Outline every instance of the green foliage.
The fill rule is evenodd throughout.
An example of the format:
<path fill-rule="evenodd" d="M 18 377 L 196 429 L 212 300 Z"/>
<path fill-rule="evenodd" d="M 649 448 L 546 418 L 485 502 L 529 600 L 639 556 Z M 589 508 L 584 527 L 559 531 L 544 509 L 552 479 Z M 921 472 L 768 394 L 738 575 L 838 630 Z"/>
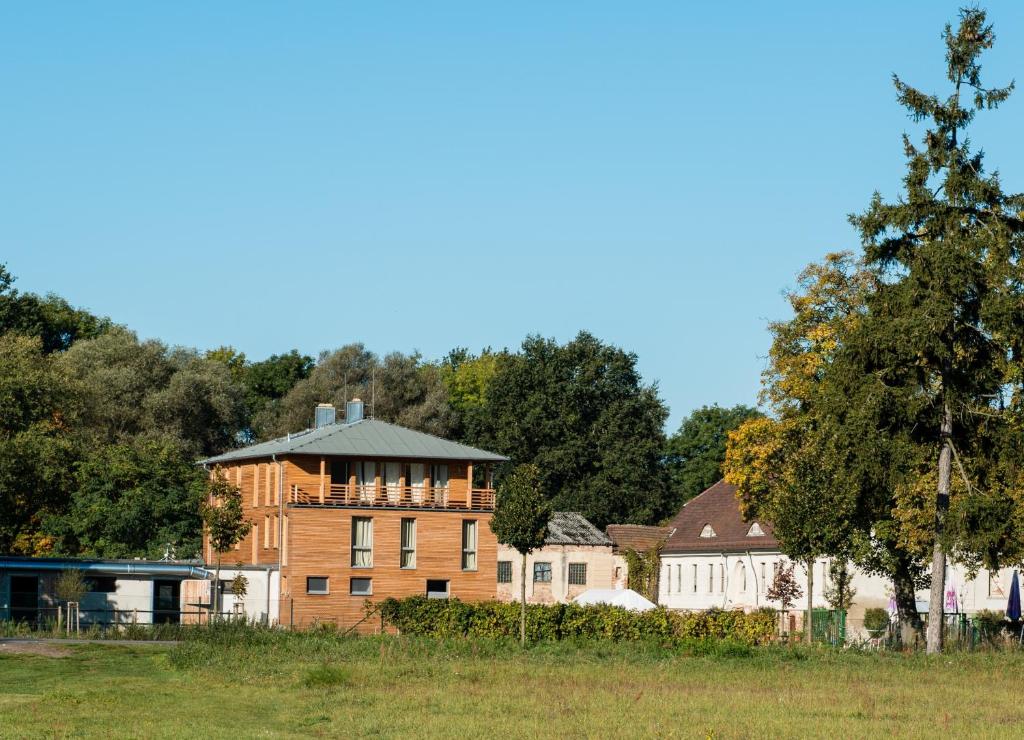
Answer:
<path fill-rule="evenodd" d="M 140 440 L 134 442 L 102 446 L 88 452 L 75 469 L 75 485 L 66 512 L 46 519 L 44 530 L 55 539 L 57 552 L 107 558 L 160 558 L 167 545 L 172 545 L 180 557 L 197 557 L 200 553 L 200 527 L 199 505 L 205 489 L 204 471 L 190 462 L 188 455 L 176 440 Z"/>
<path fill-rule="evenodd" d="M 502 481 L 497 492 L 495 510 L 489 525 L 499 542 L 512 547 L 524 555 L 543 546 L 547 533 L 547 526 L 552 514 L 552 508 L 540 491 L 539 472 L 534 465 L 521 465 Z"/>
<path fill-rule="evenodd" d="M 864 627 L 872 637 L 879 637 L 883 635 L 889 627 L 890 621 L 890 616 L 886 609 L 878 607 L 873 607 L 865 610 L 863 621 Z"/>
<path fill-rule="evenodd" d="M 980 637 L 990 645 L 995 645 L 1005 634 L 1009 625 L 1004 613 L 1000 611 L 987 610 L 980 610 L 973 615 L 973 620 L 978 629 Z"/>
<path fill-rule="evenodd" d="M 842 558 L 837 558 L 832 560 L 829 566 L 829 583 L 824 590 L 824 596 L 827 602 L 833 610 L 842 611 L 848 611 L 852 605 L 856 590 L 852 587 L 853 572 L 848 561 Z"/>
<path fill-rule="evenodd" d="M 240 490 L 228 481 L 220 470 L 216 469 L 206 485 L 206 499 L 200 505 L 200 515 L 212 548 L 219 554 L 228 551 L 238 542 L 247 535 L 252 526 L 250 521 L 244 518 Z"/>
<path fill-rule="evenodd" d="M 0 335 L 10 333 L 39 337 L 42 351 L 47 354 L 65 350 L 79 339 L 96 337 L 111 327 L 110 319 L 97 317 L 83 310 L 73 308 L 64 299 L 54 295 L 41 297 L 31 293 L 21 293 L 12 287 L 14 279 L 4 265 L 0 263 Z"/>
<path fill-rule="evenodd" d="M 777 623 L 774 610 L 761 610 L 750 612 L 713 610 L 686 614 L 658 608 L 644 612 L 635 612 L 612 606 L 600 605 L 553 604 L 527 606 L 527 633 L 529 641 L 580 640 L 640 641 L 654 639 L 678 643 L 708 640 L 728 640 L 745 645 L 765 644 L 774 638 Z M 511 638 L 517 636 L 519 628 L 519 605 L 515 603 L 489 602 L 464 603 L 456 599 L 440 600 L 416 596 L 403 599 L 388 598 L 381 602 L 381 613 L 386 623 L 404 634 L 438 637 Z"/>
<path fill-rule="evenodd" d="M 667 478 L 661 462 L 665 442 L 663 426 L 668 413 L 654 386 L 644 386 L 636 368 L 637 356 L 602 342 L 583 331 L 565 345 L 536 336 L 526 338 L 519 353 L 503 355 L 487 386 L 485 409 L 486 428 L 467 442 L 508 455 L 517 463 L 535 464 L 541 474 L 541 489 L 555 510 L 578 511 L 600 528 L 611 522 L 651 524 L 673 512 L 668 496 Z"/>
<path fill-rule="evenodd" d="M 657 602 L 660 569 L 660 548 L 656 547 L 641 553 L 628 548 L 623 554 L 627 565 L 627 573 L 628 587 L 653 602 Z"/>
<path fill-rule="evenodd" d="M 787 567 L 781 564 L 776 568 L 773 580 L 766 592 L 767 599 L 779 602 L 782 613 L 788 612 L 803 594 L 802 589 L 797 582 L 795 576 L 795 565 L 791 564 Z"/>
<path fill-rule="evenodd" d="M 237 599 L 244 599 L 248 592 L 248 586 L 249 582 L 247 577 L 242 572 L 238 572 L 233 579 L 231 585 L 231 589 L 233 596 Z M 241 563 L 238 564 L 240 567 Z"/>
<path fill-rule="evenodd" d="M 54 583 L 54 592 L 58 599 L 63 603 L 74 602 L 80 602 L 82 598 L 88 591 L 88 587 L 82 574 L 79 569 L 68 569 L 60 572 Z"/>
<path fill-rule="evenodd" d="M 702 492 L 722 478 L 728 434 L 746 420 L 762 416 L 756 409 L 741 404 L 727 409 L 713 404 L 696 410 L 683 420 L 677 432 L 668 439 L 666 447 L 665 464 L 669 475 L 672 500 L 671 508 L 675 512 L 687 501 Z"/>

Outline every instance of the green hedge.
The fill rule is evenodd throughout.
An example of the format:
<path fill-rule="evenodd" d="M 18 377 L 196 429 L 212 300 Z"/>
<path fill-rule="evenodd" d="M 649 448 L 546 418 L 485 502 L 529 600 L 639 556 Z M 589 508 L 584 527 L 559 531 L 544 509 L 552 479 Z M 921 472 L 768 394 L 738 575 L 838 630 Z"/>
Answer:
<path fill-rule="evenodd" d="M 527 635 L 530 640 L 601 639 L 620 641 L 649 639 L 678 640 L 728 639 L 750 645 L 773 641 L 777 631 L 777 616 L 773 610 L 763 609 L 752 612 L 713 610 L 689 613 L 674 612 L 659 608 L 643 612 L 634 612 L 608 605 L 584 606 L 573 604 L 527 605 Z M 517 637 L 519 632 L 520 605 L 515 602 L 490 601 L 467 603 L 456 599 L 442 600 L 415 596 L 399 600 L 390 598 L 380 602 L 380 610 L 386 624 L 405 634 L 441 637 Z"/>

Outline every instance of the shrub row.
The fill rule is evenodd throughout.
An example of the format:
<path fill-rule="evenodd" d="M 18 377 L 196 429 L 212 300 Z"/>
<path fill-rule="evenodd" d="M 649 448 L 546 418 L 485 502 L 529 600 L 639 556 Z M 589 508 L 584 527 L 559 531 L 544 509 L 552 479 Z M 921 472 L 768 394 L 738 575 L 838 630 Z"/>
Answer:
<path fill-rule="evenodd" d="M 602 639 L 617 641 L 653 639 L 686 641 L 693 640 L 726 639 L 749 645 L 771 642 L 777 632 L 777 616 L 773 610 L 763 609 L 751 612 L 715 610 L 687 613 L 674 612 L 659 608 L 643 612 L 634 612 L 608 605 L 582 606 L 574 604 L 553 604 L 549 605 L 528 605 L 526 619 L 527 636 L 531 640 Z M 385 623 L 404 634 L 440 637 L 458 637 L 513 638 L 519 635 L 520 604 L 492 601 L 468 603 L 455 599 L 441 600 L 415 596 L 403 599 L 387 598 L 378 605 Z"/>

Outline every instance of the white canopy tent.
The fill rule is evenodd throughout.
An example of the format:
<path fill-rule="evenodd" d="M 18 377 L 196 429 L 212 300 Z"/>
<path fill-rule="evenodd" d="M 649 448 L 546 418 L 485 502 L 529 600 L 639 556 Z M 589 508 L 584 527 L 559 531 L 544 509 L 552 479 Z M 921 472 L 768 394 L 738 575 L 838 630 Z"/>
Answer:
<path fill-rule="evenodd" d="M 573 600 L 575 604 L 586 605 L 607 604 L 620 607 L 634 611 L 645 611 L 656 608 L 655 604 L 640 594 L 630 589 L 589 589 L 579 595 Z"/>

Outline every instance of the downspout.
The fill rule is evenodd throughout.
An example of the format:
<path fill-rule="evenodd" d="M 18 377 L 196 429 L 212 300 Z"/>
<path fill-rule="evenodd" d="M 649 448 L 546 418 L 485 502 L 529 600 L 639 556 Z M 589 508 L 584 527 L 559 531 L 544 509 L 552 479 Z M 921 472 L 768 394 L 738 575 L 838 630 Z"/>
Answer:
<path fill-rule="evenodd" d="M 755 569 L 750 550 L 747 550 L 746 553 L 751 574 L 752 574 L 755 585 L 755 608 L 760 608 L 759 600 L 761 584 L 758 580 L 758 576 Z"/>
<path fill-rule="evenodd" d="M 721 566 L 725 575 L 722 599 L 722 608 L 726 609 L 728 600 L 729 576 L 727 565 L 728 563 L 726 552 L 721 552 L 720 555 L 722 559 L 722 564 Z"/>
<path fill-rule="evenodd" d="M 277 568 L 279 576 L 279 581 L 278 608 L 280 613 L 281 595 L 281 589 L 283 581 L 281 567 L 282 569 L 282 555 L 284 547 L 283 526 L 284 528 L 284 472 L 283 461 L 278 461 L 275 452 L 272 456 L 272 461 L 278 465 L 278 488 L 279 508 L 277 541 L 278 543 L 278 557 Z M 269 593 L 269 581 L 268 583 L 268 595 Z"/>

